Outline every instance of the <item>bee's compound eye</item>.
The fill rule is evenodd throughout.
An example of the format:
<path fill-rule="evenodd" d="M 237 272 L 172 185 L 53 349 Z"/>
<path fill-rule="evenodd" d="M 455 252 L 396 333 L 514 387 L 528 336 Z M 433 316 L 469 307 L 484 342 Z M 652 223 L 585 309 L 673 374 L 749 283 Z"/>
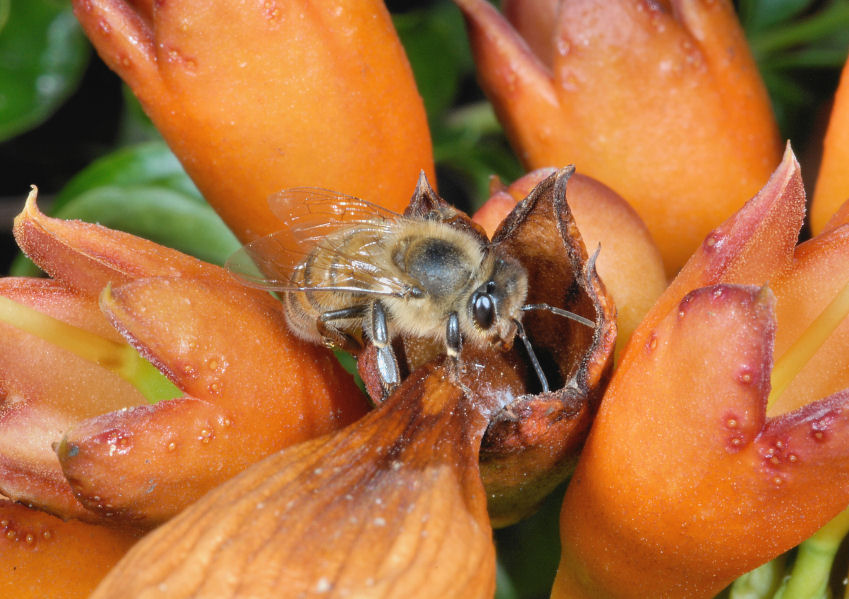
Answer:
<path fill-rule="evenodd" d="M 493 324 L 495 317 L 495 307 L 492 297 L 488 294 L 476 292 L 472 298 L 472 313 L 473 319 L 477 326 L 485 330 L 490 328 Z"/>

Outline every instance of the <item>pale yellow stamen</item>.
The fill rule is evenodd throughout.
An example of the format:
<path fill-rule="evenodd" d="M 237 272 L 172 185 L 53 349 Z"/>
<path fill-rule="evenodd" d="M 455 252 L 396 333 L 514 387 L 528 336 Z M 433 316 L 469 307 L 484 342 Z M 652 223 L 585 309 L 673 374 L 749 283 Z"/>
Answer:
<path fill-rule="evenodd" d="M 840 324 L 849 312 L 849 281 L 832 301 L 785 353 L 776 362 L 772 371 L 771 382 L 771 391 L 769 395 L 767 406 L 770 407 L 823 344 L 830 335 Z"/>
<path fill-rule="evenodd" d="M 152 403 L 181 396 L 182 392 L 129 344 L 110 340 L 91 332 L 62 321 L 0 295 L 0 321 L 31 334 L 115 373 L 134 385 Z"/>

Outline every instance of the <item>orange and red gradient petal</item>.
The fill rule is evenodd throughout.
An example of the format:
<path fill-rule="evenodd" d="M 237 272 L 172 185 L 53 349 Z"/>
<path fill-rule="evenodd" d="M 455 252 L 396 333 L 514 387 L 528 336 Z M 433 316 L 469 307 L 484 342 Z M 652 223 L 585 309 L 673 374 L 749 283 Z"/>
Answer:
<path fill-rule="evenodd" d="M 96 518 L 75 499 L 61 469 L 52 446 L 74 422 L 99 414 L 145 403 L 145 399 L 137 389 L 118 375 L 53 344 L 5 322 L 0 322 L 0 492 L 15 500 L 38 506 L 63 517 Z M 0 282 L 0 302 L 7 299 L 116 342 L 122 339 L 102 315 L 95 300 L 56 281 L 43 279 L 3 278 Z"/>
<path fill-rule="evenodd" d="M 716 285 L 691 292 L 650 331 L 647 341 L 627 354 L 638 368 L 630 368 L 627 376 L 614 376 L 565 498 L 561 518 L 563 555 L 552 597 L 712 597 L 736 577 L 803 541 L 849 504 L 849 393 L 843 392 L 775 419 L 766 419 L 775 324 L 771 291 L 750 286 Z"/>
<path fill-rule="evenodd" d="M 401 212 L 409 199 L 416 176 L 423 168 L 433 180 L 431 143 L 425 113 L 408 62 L 383 3 L 378 0 L 343 0 L 336 2 L 209 2 L 194 0 L 136 3 L 124 0 L 74 0 L 75 13 L 101 56 L 129 85 L 203 194 L 242 241 L 249 241 L 274 231 L 276 222 L 267 205 L 268 195 L 293 186 L 323 187 L 354 195 Z"/>
<path fill-rule="evenodd" d="M 230 287 L 185 279 L 154 278 L 139 280 L 105 292 L 100 303 L 110 320 L 142 354 L 169 376 L 189 397 L 91 419 L 69 431 L 58 450 L 62 466 L 75 491 L 89 508 L 101 512 L 117 512 L 155 522 L 167 519 L 211 488 L 274 451 L 343 427 L 367 412 L 367 402 L 347 374 L 324 348 L 293 339 L 285 324 L 281 304 L 269 295 L 231 283 Z"/>
<path fill-rule="evenodd" d="M 47 597 L 61 597 L 65 599 L 84 599 L 90 594 L 105 575 L 137 540 L 138 533 L 121 531 L 75 521 L 64 521 L 56 517 L 0 498 L 0 595 L 17 599 L 43 599 Z"/>

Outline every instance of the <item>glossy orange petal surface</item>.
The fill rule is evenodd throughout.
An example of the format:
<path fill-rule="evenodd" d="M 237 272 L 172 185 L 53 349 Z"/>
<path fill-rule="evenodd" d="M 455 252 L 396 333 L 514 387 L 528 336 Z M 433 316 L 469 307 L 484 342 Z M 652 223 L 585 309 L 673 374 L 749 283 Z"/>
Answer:
<path fill-rule="evenodd" d="M 75 0 L 75 12 L 101 56 L 128 83 L 201 191 L 241 240 L 248 241 L 273 231 L 276 223 L 266 203 L 268 195 L 293 186 L 323 187 L 354 195 L 399 211 L 405 206 L 420 169 L 433 176 L 431 145 L 424 109 L 405 56 L 383 3 L 376 0 L 347 0 L 332 3 L 290 2 L 209 2 L 186 0 L 138 4 L 121 0 Z"/>
<path fill-rule="evenodd" d="M 101 303 L 108 317 L 143 353 L 187 393 L 188 397 L 87 420 L 67 433 L 58 451 L 64 471 L 83 502 L 92 510 L 153 522 L 167 519 L 210 488 L 277 449 L 338 429 L 366 412 L 366 402 L 350 378 L 325 349 L 293 340 L 286 326 L 280 303 L 269 295 L 232 283 L 230 288 L 183 279 L 155 278 L 136 281 L 105 293 Z"/>
<path fill-rule="evenodd" d="M 822 159 L 811 206 L 810 222 L 813 234 L 821 233 L 829 219 L 849 198 L 849 171 L 846 167 L 849 162 L 849 63 L 844 67 L 836 94 L 824 142 Z"/>
<path fill-rule="evenodd" d="M 633 360 L 638 350 L 640 369 L 630 369 L 628 377 L 614 376 L 565 498 L 561 519 L 563 557 L 552 597 L 710 597 L 743 573 L 799 543 L 841 511 L 849 500 L 849 471 L 845 458 L 849 445 L 849 395 L 844 392 L 781 417 L 767 420 L 765 414 L 774 336 L 773 297 L 768 290 L 746 286 L 720 285 L 692 291 L 652 329 L 646 343 L 628 353 Z"/>
<path fill-rule="evenodd" d="M 673 1 L 668 5 L 631 0 L 604 2 L 577 0 L 561 2 L 553 43 L 554 53 L 550 70 L 525 47 L 518 35 L 484 0 L 457 0 L 467 18 L 481 83 L 493 103 L 520 158 L 528 168 L 574 163 L 578 170 L 610 186 L 636 208 L 660 248 L 668 274 L 674 274 L 706 234 L 736 210 L 762 186 L 781 157 L 778 136 L 769 101 L 730 2 Z"/>
<path fill-rule="evenodd" d="M 65 599 L 85 599 L 110 569 L 137 540 L 136 534 L 73 521 L 66 521 L 0 498 L 0 592 L 3 596 L 18 599 L 40 599 L 58 597 Z"/>

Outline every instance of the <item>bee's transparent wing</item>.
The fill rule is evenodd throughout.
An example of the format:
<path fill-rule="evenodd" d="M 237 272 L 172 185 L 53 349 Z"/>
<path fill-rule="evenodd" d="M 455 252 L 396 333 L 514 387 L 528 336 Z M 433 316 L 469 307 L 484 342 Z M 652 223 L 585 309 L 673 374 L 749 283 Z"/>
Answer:
<path fill-rule="evenodd" d="M 380 295 L 405 295 L 410 292 L 411 284 L 373 264 L 371 246 L 383 240 L 401 216 L 393 212 L 351 196 L 315 188 L 293 188 L 271 196 L 269 203 L 273 211 L 281 220 L 281 230 L 247 244 L 229 258 L 225 266 L 247 285 L 274 291 L 342 291 Z M 318 249 L 327 259 L 310 266 L 314 280 L 322 280 L 320 269 L 333 269 L 335 273 L 333 286 L 307 286 L 293 282 L 292 275 L 308 256 Z M 337 243 L 339 230 L 353 227 L 363 233 L 362 238 L 367 241 L 354 249 Z"/>

